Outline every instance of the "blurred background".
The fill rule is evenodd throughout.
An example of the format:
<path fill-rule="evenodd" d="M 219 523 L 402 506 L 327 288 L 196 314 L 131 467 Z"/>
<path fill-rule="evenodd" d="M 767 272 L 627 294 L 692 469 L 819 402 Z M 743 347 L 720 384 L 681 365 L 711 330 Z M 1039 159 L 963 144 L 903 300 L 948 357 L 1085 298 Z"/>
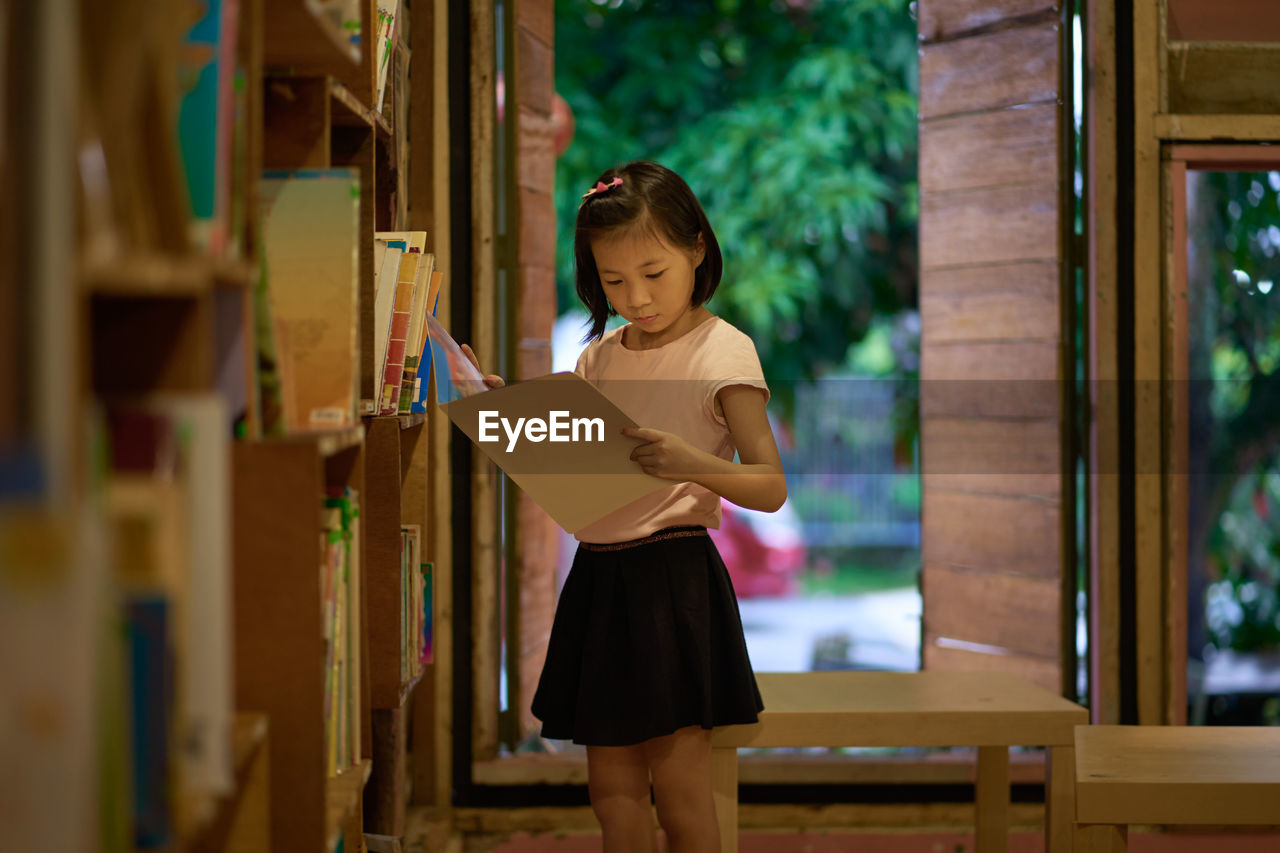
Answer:
<path fill-rule="evenodd" d="M 553 347 L 556 370 L 573 370 L 587 320 L 573 286 L 573 230 L 580 194 L 605 169 L 637 158 L 659 161 L 685 178 L 704 206 L 725 257 L 723 283 L 707 307 L 753 337 L 771 389 L 770 411 L 788 477 L 789 500 L 777 514 L 757 513 L 725 503 L 722 527 L 713 533 L 738 593 L 753 666 L 762 671 L 802 671 L 825 668 L 919 669 L 920 490 L 918 456 L 917 81 L 916 22 L 903 0 L 719 0 L 709 3 L 561 0 L 556 7 L 556 91 L 562 151 L 556 167 L 558 315 Z M 566 573 L 573 541 L 565 536 L 559 570 Z"/>

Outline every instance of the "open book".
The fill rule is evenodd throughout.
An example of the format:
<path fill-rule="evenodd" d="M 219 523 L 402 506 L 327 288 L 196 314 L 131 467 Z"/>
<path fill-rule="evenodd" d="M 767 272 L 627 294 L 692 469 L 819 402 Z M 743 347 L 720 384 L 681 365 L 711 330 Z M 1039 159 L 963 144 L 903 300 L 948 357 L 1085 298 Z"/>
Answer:
<path fill-rule="evenodd" d="M 592 384 L 574 373 L 555 373 L 496 389 L 489 389 L 480 373 L 434 317 L 427 317 L 438 402 L 451 419 L 508 476 L 570 534 L 645 495 L 675 485 L 673 481 L 646 474 L 629 457 L 637 442 L 620 434 L 622 429 L 638 425 Z"/>

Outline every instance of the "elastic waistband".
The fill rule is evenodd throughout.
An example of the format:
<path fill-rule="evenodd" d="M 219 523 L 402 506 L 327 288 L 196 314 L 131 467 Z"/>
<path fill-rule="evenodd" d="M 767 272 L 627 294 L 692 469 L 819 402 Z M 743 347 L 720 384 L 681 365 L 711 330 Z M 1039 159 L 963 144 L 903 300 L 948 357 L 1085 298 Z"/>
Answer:
<path fill-rule="evenodd" d="M 707 528 L 700 526 L 680 526 L 661 529 L 647 536 L 641 538 L 614 543 L 597 543 L 579 542 L 579 548 L 590 551 L 612 551 L 628 549 L 670 539 L 708 535 Z"/>

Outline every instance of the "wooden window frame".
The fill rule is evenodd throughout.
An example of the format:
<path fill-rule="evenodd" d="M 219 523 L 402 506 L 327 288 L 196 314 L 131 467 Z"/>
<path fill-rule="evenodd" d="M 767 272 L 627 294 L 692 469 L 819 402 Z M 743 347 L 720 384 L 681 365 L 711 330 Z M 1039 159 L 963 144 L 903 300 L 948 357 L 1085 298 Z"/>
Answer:
<path fill-rule="evenodd" d="M 1212 144 L 1173 144 L 1164 146 L 1163 183 L 1166 192 L 1165 219 L 1163 326 L 1169 330 L 1165 344 L 1164 395 L 1167 429 L 1163 463 L 1163 497 L 1167 512 L 1164 520 L 1166 553 L 1166 635 L 1165 678 L 1168 689 L 1165 712 L 1167 722 L 1178 726 L 1187 724 L 1187 684 L 1188 562 L 1187 521 L 1189 506 L 1189 413 L 1187 207 L 1187 171 L 1271 171 L 1280 168 L 1280 149 L 1254 145 Z"/>

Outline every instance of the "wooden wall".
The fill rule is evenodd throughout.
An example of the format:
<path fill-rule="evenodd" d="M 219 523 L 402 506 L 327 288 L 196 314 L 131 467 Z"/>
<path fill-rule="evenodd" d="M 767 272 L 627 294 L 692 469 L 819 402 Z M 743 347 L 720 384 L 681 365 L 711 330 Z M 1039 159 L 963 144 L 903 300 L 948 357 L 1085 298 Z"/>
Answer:
<path fill-rule="evenodd" d="M 1062 283 L 1062 120 L 1061 11 L 1049 0 L 921 0 L 920 130 L 922 371 L 921 384 L 923 571 L 923 664 L 926 669 L 1011 669 L 1055 691 L 1066 687 L 1067 634 L 1075 603 L 1067 596 L 1063 539 L 1061 293 Z"/>

